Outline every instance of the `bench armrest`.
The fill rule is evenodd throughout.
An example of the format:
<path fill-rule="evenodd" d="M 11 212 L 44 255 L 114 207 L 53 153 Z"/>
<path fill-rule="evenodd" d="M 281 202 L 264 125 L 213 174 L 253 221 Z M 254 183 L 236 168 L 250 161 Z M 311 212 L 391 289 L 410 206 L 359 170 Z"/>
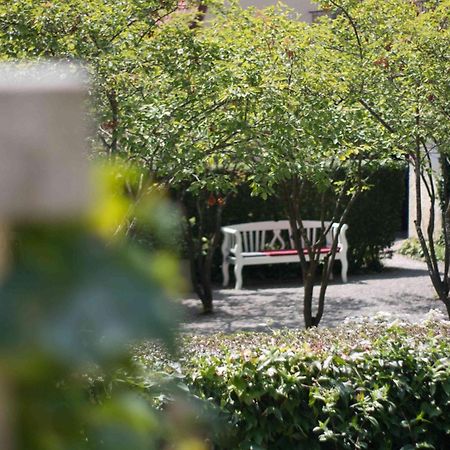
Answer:
<path fill-rule="evenodd" d="M 342 224 L 338 237 L 338 247 L 342 252 L 346 252 L 348 248 L 348 243 L 346 235 L 346 232 L 348 228 L 348 224 Z M 331 229 L 332 227 L 332 236 L 334 237 L 335 233 L 338 231 L 339 227 L 339 223 L 333 223 Z"/>
<path fill-rule="evenodd" d="M 237 235 L 236 234 L 240 232 L 239 231 L 233 228 L 229 227 L 221 227 L 221 231 L 226 235 L 227 234 Z"/>
<path fill-rule="evenodd" d="M 236 257 L 240 257 L 242 250 L 242 240 L 240 231 L 236 229 L 229 227 L 222 227 L 221 230 L 224 235 L 224 238 L 221 249 L 222 249 L 222 254 L 224 259 L 227 258 L 230 252 L 234 253 Z M 234 247 L 232 245 L 234 240 Z"/>

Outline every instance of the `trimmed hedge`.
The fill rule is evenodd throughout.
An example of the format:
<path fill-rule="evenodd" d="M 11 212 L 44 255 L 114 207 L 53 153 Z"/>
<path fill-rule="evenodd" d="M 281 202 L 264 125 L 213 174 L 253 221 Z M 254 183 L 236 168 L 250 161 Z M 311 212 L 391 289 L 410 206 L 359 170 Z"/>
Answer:
<path fill-rule="evenodd" d="M 351 209 L 347 221 L 349 225 L 348 237 L 349 241 L 349 262 L 351 271 L 356 271 L 364 267 L 371 270 L 380 270 L 382 266 L 380 256 L 383 249 L 390 247 L 393 243 L 397 233 L 401 232 L 402 224 L 402 217 L 405 198 L 406 172 L 401 169 L 384 169 L 378 171 L 373 181 L 373 185 L 371 189 L 362 193 Z"/>
<path fill-rule="evenodd" d="M 181 373 L 191 393 L 217 406 L 228 425 L 228 432 L 211 436 L 212 448 L 221 449 L 399 449 L 406 450 L 418 448 L 450 449 L 450 324 L 430 321 L 422 325 L 365 323 L 345 325 L 336 329 L 324 329 L 299 332 L 283 331 L 272 334 L 257 333 L 186 338 L 182 346 Z M 155 362 L 150 351 L 144 351 L 146 366 L 154 366 Z M 174 375 L 174 364 L 166 364 L 165 369 Z M 164 366 L 159 358 L 158 369 Z"/>

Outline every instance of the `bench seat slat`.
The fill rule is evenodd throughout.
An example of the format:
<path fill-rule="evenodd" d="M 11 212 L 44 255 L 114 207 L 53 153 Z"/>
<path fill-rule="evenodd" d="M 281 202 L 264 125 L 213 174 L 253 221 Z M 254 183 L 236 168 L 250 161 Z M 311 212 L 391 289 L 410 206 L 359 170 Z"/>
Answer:
<path fill-rule="evenodd" d="M 264 255 L 277 257 L 276 256 L 290 255 L 294 255 L 298 254 L 297 250 L 275 250 L 273 251 L 263 251 Z M 323 247 L 319 249 L 318 248 L 318 253 L 322 254 L 326 254 L 330 252 L 332 248 L 328 247 Z M 303 252 L 305 255 L 308 254 L 308 250 L 304 248 Z M 339 253 L 339 248 L 337 250 Z"/>
<path fill-rule="evenodd" d="M 295 250 L 267 250 L 269 251 L 253 252 L 242 252 L 241 255 L 244 259 L 246 257 L 263 256 L 271 256 L 275 257 L 280 256 L 285 256 L 296 255 L 299 253 Z M 331 247 L 324 247 L 319 249 L 318 253 L 322 254 L 326 254 L 331 251 Z M 308 250 L 304 248 L 303 252 L 306 256 L 308 254 Z M 336 251 L 339 252 L 339 247 Z M 231 253 L 235 253 L 232 250 Z"/>

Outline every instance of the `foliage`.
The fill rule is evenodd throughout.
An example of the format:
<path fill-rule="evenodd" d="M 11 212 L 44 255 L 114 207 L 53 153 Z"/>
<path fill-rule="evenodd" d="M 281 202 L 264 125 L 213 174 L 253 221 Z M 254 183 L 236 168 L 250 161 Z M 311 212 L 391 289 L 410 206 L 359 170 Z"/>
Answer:
<path fill-rule="evenodd" d="M 253 11 L 243 11 L 237 8 L 214 19 L 210 27 L 192 30 L 184 20 L 173 20 L 157 31 L 146 49 L 147 58 L 142 71 L 136 72 L 130 82 L 136 89 L 124 104 L 122 116 L 127 131 L 126 144 L 133 157 L 140 157 L 160 181 L 168 183 L 186 209 L 194 203 L 184 221 L 190 253 L 196 260 L 192 266 L 194 275 L 200 274 L 202 289 L 197 289 L 207 312 L 212 309 L 210 286 L 208 281 L 213 252 L 217 247 L 222 209 L 229 195 L 244 178 L 248 179 L 254 192 L 266 196 L 293 170 L 296 175 L 314 178 L 314 182 L 331 184 L 328 165 L 320 163 L 325 155 L 316 149 L 322 149 L 329 156 L 337 152 L 337 141 L 325 149 L 322 141 L 331 142 L 333 126 L 329 124 L 331 103 L 321 91 L 308 102 L 308 90 L 317 87 L 317 80 L 306 77 L 311 65 L 312 52 L 306 53 L 308 36 L 298 22 L 288 20 L 284 11 L 269 10 L 259 18 Z M 340 126 L 345 122 L 343 109 L 334 112 L 333 119 Z M 293 57 L 295 47 L 299 48 L 299 56 Z"/>
<path fill-rule="evenodd" d="M 405 198 L 405 171 L 401 169 L 380 169 L 371 178 L 371 188 L 363 193 L 356 201 L 348 217 L 349 229 L 347 233 L 349 244 L 349 262 L 351 270 L 359 270 L 364 267 L 371 270 L 378 270 L 382 267 L 381 252 L 393 244 L 396 234 L 401 230 L 402 209 Z"/>
<path fill-rule="evenodd" d="M 224 444 L 217 441 L 217 448 L 256 449 L 306 448 L 317 449 L 403 449 L 424 448 L 445 449 L 449 441 L 450 363 L 449 359 L 450 331 L 448 324 L 432 319 L 421 325 L 390 323 L 381 320 L 348 324 L 336 329 L 314 329 L 303 332 L 281 331 L 270 334 L 257 333 L 188 337 L 184 339 L 181 369 L 159 359 L 157 364 L 178 375 L 184 374 L 186 383 L 194 394 L 215 404 L 229 423 L 229 433 Z M 139 359 L 144 366 L 152 367 L 156 362 L 143 350 Z"/>
<path fill-rule="evenodd" d="M 253 10 L 245 11 L 233 7 L 227 14 L 219 15 L 209 27 L 193 30 L 182 21 L 172 21 L 157 33 L 147 49 L 150 62 L 144 73 L 138 73 L 135 80 L 137 96 L 145 102 L 137 117 L 134 107 L 128 110 L 129 143 L 135 154 L 139 153 L 159 179 L 169 183 L 186 207 L 190 195 L 195 195 L 195 215 L 186 217 L 185 227 L 190 245 L 189 252 L 200 264 L 192 264 L 193 274 L 200 274 L 202 289 L 198 289 L 206 312 L 212 310 L 210 279 L 213 250 L 218 246 L 221 211 L 229 194 L 246 177 L 254 193 L 265 197 L 286 186 L 286 197 L 298 200 L 297 181 L 316 184 L 318 190 L 336 189 L 344 194 L 362 190 L 361 169 L 375 166 L 376 154 L 384 153 L 383 129 L 361 108 L 338 100 L 336 86 L 331 77 L 323 79 L 313 71 L 318 49 L 312 45 L 312 36 L 319 32 L 290 19 L 283 9 L 271 9 L 258 16 Z M 305 312 L 310 301 L 314 277 L 308 277 L 309 285 L 305 292 Z M 336 169 L 346 166 L 346 180 L 335 177 Z M 308 327 L 313 323 L 312 317 L 305 313 Z M 222 199 L 222 204 L 211 208 L 216 199 Z M 137 100 L 130 96 L 130 105 L 135 106 Z M 213 222 L 212 230 L 208 232 L 207 222 Z M 307 270 L 306 261 L 301 261 L 305 274 Z M 149 83 L 148 76 L 154 77 L 154 83 Z M 292 214 L 293 222 L 300 218 Z M 209 214 L 214 216 L 214 221 L 208 219 Z M 315 262 L 310 272 L 315 273 Z M 307 249 L 314 253 L 313 245 Z M 321 299 L 325 291 L 322 287 Z"/>
<path fill-rule="evenodd" d="M 98 0 L 57 2 L 44 2 L 37 0 L 20 0 L 12 5 L 0 3 L 0 59 L 36 59 L 49 58 L 82 60 L 88 67 L 93 83 L 91 94 L 93 109 L 92 113 L 98 126 L 97 137 L 91 144 L 95 152 L 108 156 L 120 154 L 139 163 L 161 183 L 166 183 L 179 194 L 179 200 L 183 203 L 187 190 L 208 198 L 210 191 L 217 195 L 234 184 L 223 172 L 216 173 L 212 168 L 218 165 L 225 168 L 224 157 L 219 163 L 213 159 L 213 151 L 232 145 L 236 129 L 242 121 L 240 109 L 228 106 L 236 97 L 226 91 L 233 77 L 225 63 L 227 51 L 205 38 L 196 23 L 201 17 L 198 13 L 213 2 L 190 2 L 191 11 L 179 11 L 177 0 L 124 0 L 119 3 Z M 213 217 L 217 214 L 217 224 L 211 232 L 204 230 L 203 217 L 209 213 L 205 199 L 194 214 L 195 226 L 191 227 L 191 217 L 186 217 L 185 224 L 195 276 L 199 273 L 195 284 L 207 310 L 212 310 L 212 289 L 210 285 L 210 263 L 220 235 L 220 208 L 214 208 Z M 207 241 L 207 255 L 203 254 L 203 240 Z M 140 234 L 140 240 L 151 240 Z"/>
<path fill-rule="evenodd" d="M 144 398 L 124 384 L 116 384 L 114 391 L 101 396 L 93 394 L 91 381 L 100 378 L 108 385 L 113 373 L 126 369 L 132 373 L 129 357 L 129 345 L 137 340 L 158 339 L 173 349 L 173 332 L 176 325 L 176 311 L 169 298 L 179 286 L 176 261 L 171 251 L 158 240 L 176 226 L 176 222 L 153 217 L 153 212 L 171 208 L 162 197 L 142 183 L 138 202 L 130 204 L 130 187 L 136 192 L 139 172 L 122 167 L 104 167 L 95 174 L 99 191 L 95 208 L 77 223 L 18 223 L 11 227 L 11 251 L 9 268 L 0 288 L 0 387 L 3 411 L 9 412 L 0 418 L 2 433 L 0 440 L 3 449 L 65 450 L 70 449 L 157 449 L 165 441 L 171 441 L 177 447 L 177 439 L 186 438 L 167 428 L 169 422 Z M 158 247 L 153 253 L 146 253 L 128 241 L 125 224 L 135 219 L 153 231 Z"/>
<path fill-rule="evenodd" d="M 333 245 L 329 256 L 325 261 L 319 286 L 317 315 L 312 314 L 320 243 L 323 235 L 314 242 L 309 241 L 301 223 L 306 217 L 302 215 L 303 204 L 309 200 L 305 193 L 310 185 L 319 193 L 319 219 L 344 224 L 352 204 L 362 191 L 369 187 L 368 174 L 381 166 L 389 166 L 396 151 L 387 132 L 367 111 L 361 104 L 355 102 L 332 47 L 333 37 L 325 25 L 309 26 L 288 19 L 285 13 L 276 8 L 266 10 L 261 14 L 235 12 L 234 20 L 221 23 L 220 30 L 234 36 L 233 40 L 238 41 L 242 35 L 246 38 L 248 51 L 234 63 L 248 70 L 255 85 L 254 94 L 257 99 L 258 124 L 255 128 L 257 135 L 245 146 L 240 146 L 239 155 L 244 164 L 253 193 L 267 198 L 271 194 L 278 194 L 285 207 L 292 229 L 292 237 L 298 250 L 304 283 L 303 310 L 306 327 L 318 325 L 322 316 L 328 282 L 337 249 L 337 240 Z M 327 196 L 331 191 L 335 194 L 336 201 L 331 213 L 327 213 Z M 308 251 L 309 265 L 304 254 L 304 250 Z"/>
<path fill-rule="evenodd" d="M 134 157 L 140 158 L 161 183 L 166 184 L 183 206 L 184 224 L 187 252 L 191 259 L 191 270 L 194 288 L 202 301 L 205 313 L 212 310 L 211 270 L 214 253 L 219 243 L 221 216 L 229 195 L 244 178 L 236 152 L 251 139 L 247 131 L 253 127 L 256 113 L 254 97 L 246 80 L 248 74 L 240 68 L 236 60 L 243 52 L 231 38 L 214 26 L 192 29 L 181 16 L 180 20 L 172 20 L 157 32 L 147 50 L 146 70 L 137 75 L 134 81 L 136 92 L 124 106 L 124 120 L 129 131 L 127 144 Z M 241 40 L 240 44 L 244 50 L 246 43 Z M 143 107 L 136 109 L 137 102 Z"/>
<path fill-rule="evenodd" d="M 120 2 L 120 8 L 117 3 L 99 0 L 70 0 L 62 2 L 44 2 L 37 0 L 21 0 L 13 2 L 0 2 L 0 59 L 47 59 L 80 60 L 86 63 L 93 83 L 92 98 L 95 108 L 93 112 L 99 123 L 98 136 L 102 144 L 102 150 L 109 154 L 125 151 L 121 142 L 124 130 L 121 124 L 121 103 L 128 97 L 131 86 L 130 80 L 136 67 L 141 65 L 146 42 L 164 18 L 176 9 L 178 3 L 173 0 L 125 0 Z"/>
<path fill-rule="evenodd" d="M 417 259 L 424 260 L 424 255 L 422 247 L 418 239 L 416 238 L 409 238 L 403 242 L 399 250 L 398 250 L 400 254 L 411 257 Z M 436 254 L 439 261 L 444 261 L 444 245 L 443 240 L 441 237 L 436 243 L 435 241 Z"/>
<path fill-rule="evenodd" d="M 266 198 L 276 192 L 283 198 L 293 229 L 297 248 L 305 247 L 313 257 L 319 243 L 302 243 L 301 211 L 305 186 L 313 185 L 325 200 L 327 192 L 334 191 L 337 199 L 335 212 L 321 218 L 344 222 L 354 200 L 371 185 L 368 174 L 406 156 L 417 162 L 416 145 L 429 140 L 442 146 L 447 144 L 447 84 L 440 81 L 447 70 L 448 27 L 444 26 L 447 1 L 421 15 L 412 3 L 401 0 L 375 1 L 336 0 L 325 2 L 327 9 L 333 9 L 335 20 L 309 25 L 293 20 L 293 13 L 277 6 L 257 13 L 254 9 L 242 10 L 235 5 L 211 18 L 210 26 L 196 27 L 191 14 L 174 13 L 175 1 L 124 0 L 118 9 L 111 2 L 71 0 L 63 3 L 20 0 L 11 8 L 0 5 L 0 38 L 2 58 L 45 57 L 81 58 L 87 61 L 94 78 L 95 116 L 99 118 L 99 142 L 107 155 L 119 153 L 137 161 L 161 183 L 167 185 L 185 208 L 184 225 L 195 286 L 206 312 L 212 311 L 211 271 L 214 252 L 219 242 L 222 213 L 229 197 L 245 179 L 255 194 Z M 305 278 L 304 312 L 307 327 L 320 322 L 329 277 L 333 264 L 333 250 L 326 262 L 318 297 L 318 314 L 311 314 L 317 261 L 308 266 L 302 250 L 298 252 Z"/>

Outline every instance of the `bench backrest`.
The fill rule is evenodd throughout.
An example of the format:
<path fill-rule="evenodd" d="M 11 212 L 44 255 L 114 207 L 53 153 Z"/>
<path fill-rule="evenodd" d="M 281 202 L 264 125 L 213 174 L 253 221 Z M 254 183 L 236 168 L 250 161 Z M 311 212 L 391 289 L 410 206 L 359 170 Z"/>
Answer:
<path fill-rule="evenodd" d="M 222 227 L 224 233 L 229 234 L 228 241 L 229 248 L 235 247 L 239 238 L 241 246 L 243 252 L 256 252 L 271 249 L 294 249 L 295 245 L 291 235 L 291 228 L 288 220 L 283 220 L 279 221 L 268 221 L 238 224 Z M 302 222 L 308 238 L 313 244 L 320 236 L 323 225 L 328 228 L 331 222 L 326 222 L 306 220 Z M 321 246 L 331 247 L 334 235 L 339 225 L 334 223 Z M 346 245 L 345 236 L 345 230 L 348 226 L 344 226 L 341 232 Z M 237 238 L 238 233 L 240 237 Z M 302 245 L 304 245 L 303 238 Z"/>

